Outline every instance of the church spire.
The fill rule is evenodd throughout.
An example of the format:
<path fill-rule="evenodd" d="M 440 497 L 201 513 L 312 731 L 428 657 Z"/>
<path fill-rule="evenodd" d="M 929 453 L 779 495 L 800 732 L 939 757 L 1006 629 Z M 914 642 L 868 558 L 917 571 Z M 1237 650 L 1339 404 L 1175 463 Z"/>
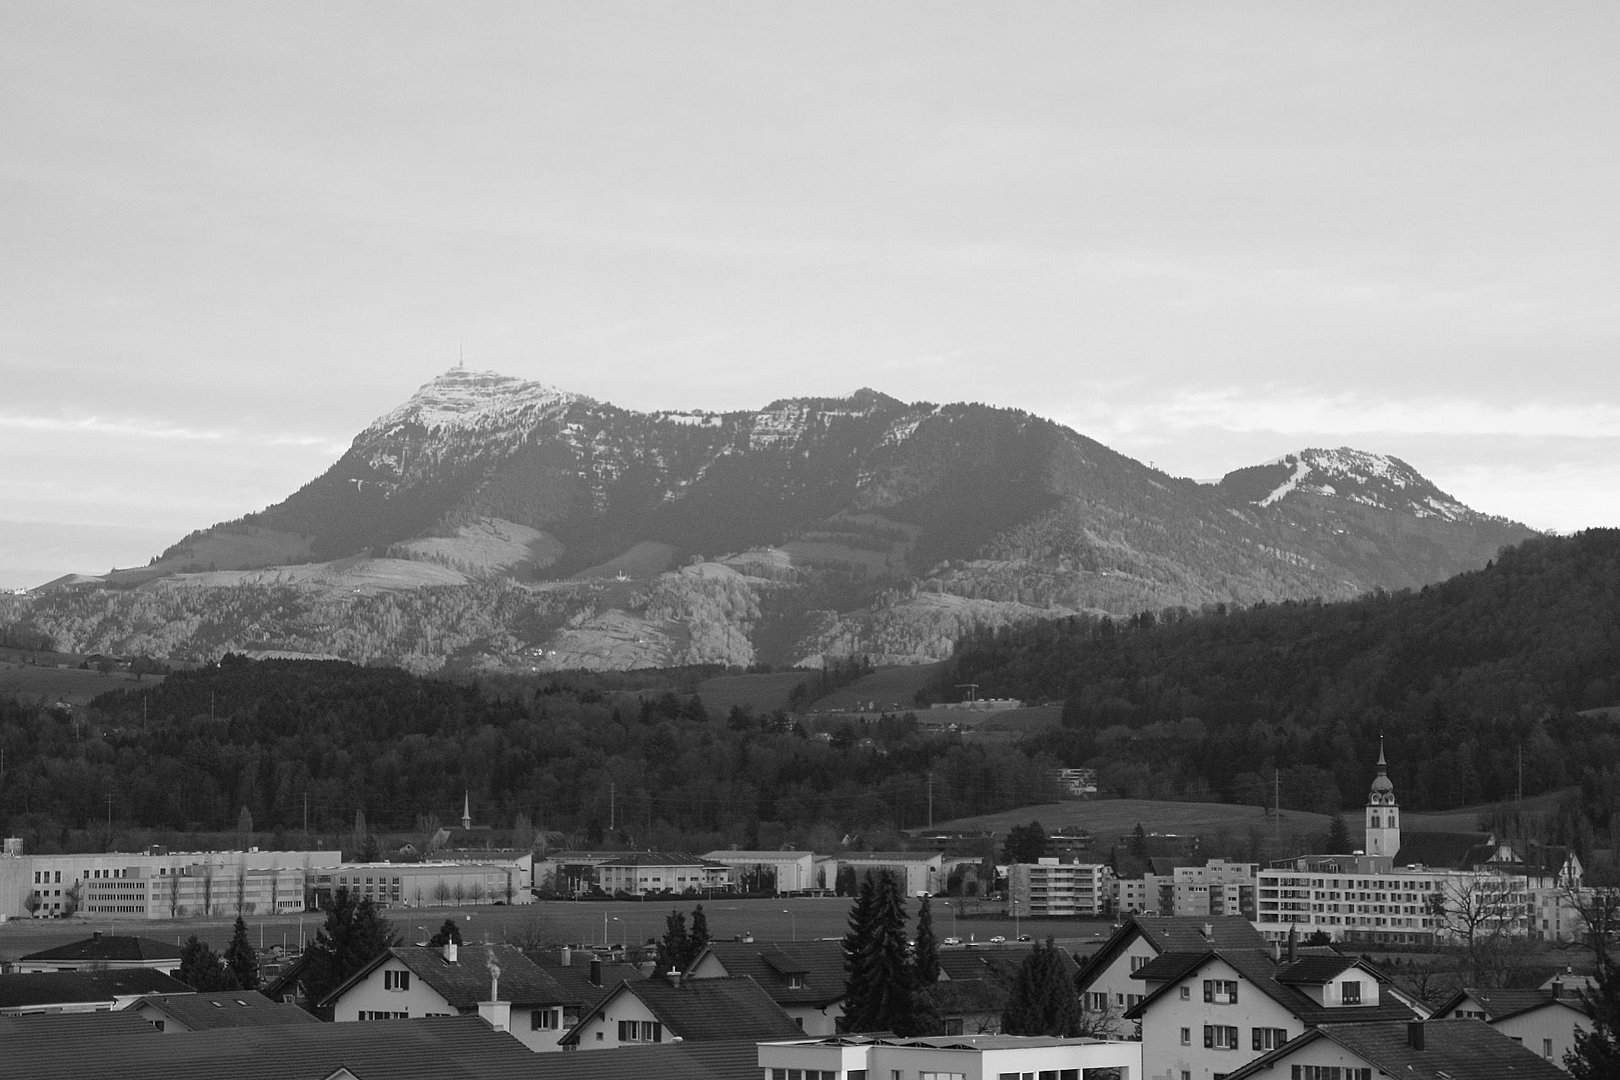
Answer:
<path fill-rule="evenodd" d="M 1377 773 L 1371 785 L 1366 810 L 1366 855 L 1393 858 L 1398 854 L 1400 845 L 1399 811 L 1392 783 L 1389 778 L 1382 736 L 1380 736 L 1380 749 L 1377 764 Z"/>
<path fill-rule="evenodd" d="M 471 828 L 470 802 L 470 791 L 464 791 L 464 807 L 462 817 L 462 826 L 465 831 Z"/>

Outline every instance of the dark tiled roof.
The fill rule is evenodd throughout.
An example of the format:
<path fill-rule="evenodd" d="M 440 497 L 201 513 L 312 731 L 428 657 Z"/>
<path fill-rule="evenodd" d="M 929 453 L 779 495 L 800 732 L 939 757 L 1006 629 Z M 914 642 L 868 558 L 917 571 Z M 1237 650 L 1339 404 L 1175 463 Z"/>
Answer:
<path fill-rule="evenodd" d="M 0 1009 L 11 1009 L 31 1006 L 111 1001 L 114 997 L 159 994 L 193 994 L 192 988 L 169 975 L 149 968 L 127 968 L 111 970 L 0 975 Z"/>
<path fill-rule="evenodd" d="M 1483 1008 L 1489 1021 L 1493 1022 L 1556 1003 L 1581 1012 L 1585 1011 L 1584 1004 L 1578 995 L 1566 993 L 1557 997 L 1549 989 L 1484 989 L 1470 988 L 1459 992 L 1435 1012 L 1436 1017 L 1442 1017 L 1456 1009 L 1466 999 L 1471 998 Z"/>
<path fill-rule="evenodd" d="M 1356 965 L 1357 961 L 1353 957 L 1317 955 L 1303 958 L 1280 967 L 1275 974 L 1277 981 L 1286 985 L 1322 985 L 1331 981 L 1344 971 Z"/>
<path fill-rule="evenodd" d="M 726 941 L 711 941 L 707 949 L 722 965 L 728 976 L 750 976 L 777 1004 L 821 1007 L 843 999 L 847 977 L 842 941 L 817 941 L 790 943 L 755 944 Z M 789 974 L 799 975 L 802 985 L 796 988 L 789 986 Z"/>
<path fill-rule="evenodd" d="M 178 946 L 144 937 L 113 935 L 104 935 L 97 933 L 91 937 L 21 957 L 18 962 L 100 962 L 179 961 L 181 951 Z"/>
<path fill-rule="evenodd" d="M 661 1080 L 759 1080 L 758 1049 L 755 1040 L 718 1040 L 698 1042 L 664 1043 L 645 1046 L 622 1047 L 611 1051 L 582 1050 L 574 1054 L 535 1054 L 529 1076 L 534 1080 L 623 1080 L 634 1077 L 657 1077 Z"/>
<path fill-rule="evenodd" d="M 1187 952 L 1174 951 L 1161 954 L 1129 975 L 1133 978 L 1140 979 L 1146 982 L 1163 982 L 1179 980 L 1189 971 L 1203 962 L 1209 952 Z"/>
<path fill-rule="evenodd" d="M 353 986 L 364 980 L 391 957 L 398 960 L 456 1009 L 474 1010 L 480 1002 L 490 1000 L 492 978 L 491 963 L 499 968 L 498 987 L 500 999 L 518 1006 L 564 1004 L 571 1002 L 571 995 L 552 977 L 522 954 L 516 946 L 503 944 L 463 944 L 458 947 L 456 962 L 447 961 L 441 948 L 426 946 L 396 946 L 364 967 L 323 1001 L 323 1006 L 333 1002 Z"/>
<path fill-rule="evenodd" d="M 1010 977 L 1015 975 L 1025 959 L 1037 947 L 1032 942 L 1004 946 L 963 948 L 948 947 L 940 949 L 938 953 L 941 971 L 950 979 L 979 979 L 987 977 L 987 972 L 995 972 Z M 1063 949 L 1057 949 L 1065 974 L 1072 979 L 1078 972 L 1079 966 L 1070 953 Z"/>
<path fill-rule="evenodd" d="M 926 988 L 923 992 L 934 1005 L 939 1015 L 948 1018 L 954 1015 L 1002 1013 L 1005 1009 L 1010 995 L 1010 980 L 980 978 L 976 979 L 942 980 Z"/>
<path fill-rule="evenodd" d="M 626 852 L 602 861 L 599 865 L 606 866 L 695 866 L 718 865 L 688 853 L 650 852 Z"/>
<path fill-rule="evenodd" d="M 617 993 L 630 993 L 639 999 L 664 1025 L 666 1037 L 694 1041 L 748 1039 L 760 1041 L 803 1037 L 802 1028 L 750 978 L 742 977 L 683 979 L 678 985 L 656 979 L 622 984 L 561 1040 L 566 1044 L 577 1045 L 587 1021 L 601 1012 Z"/>
<path fill-rule="evenodd" d="M 29 1080 L 283 1080 L 319 1080 L 346 1066 L 356 1077 L 404 1080 L 528 1080 L 537 1056 L 510 1035 L 495 1032 L 476 1015 L 362 1023 L 321 1023 L 259 1028 L 230 1028 L 165 1036 L 135 1014 L 125 1012 L 0 1019 L 0 1035 L 9 1061 L 25 1061 Z"/>
<path fill-rule="evenodd" d="M 313 1015 L 293 1005 L 276 1002 L 257 991 L 231 991 L 223 992 L 157 996 L 143 999 L 139 1004 L 158 1010 L 192 1032 L 220 1028 L 255 1026 L 281 1026 L 319 1022 Z"/>
<path fill-rule="evenodd" d="M 1204 952 L 1211 948 L 1261 949 L 1266 946 L 1265 940 L 1249 921 L 1239 916 L 1169 916 L 1130 916 L 1098 950 L 1086 959 L 1076 977 L 1077 986 L 1083 990 L 1137 938 L 1144 940 L 1157 952 Z M 1210 928 L 1211 936 L 1205 937 L 1204 930 Z"/>
<path fill-rule="evenodd" d="M 940 853 L 931 851 L 927 852 L 907 851 L 861 851 L 840 853 L 836 857 L 838 862 L 845 863 L 885 862 L 890 863 L 927 862 L 941 858 Z"/>
<path fill-rule="evenodd" d="M 1566 1080 L 1569 1075 L 1521 1044 L 1477 1020 L 1426 1021 L 1422 1023 L 1424 1049 L 1412 1048 L 1408 1022 L 1348 1023 L 1325 1024 L 1232 1072 L 1227 1080 L 1244 1080 L 1252 1076 L 1272 1077 L 1284 1074 L 1272 1067 L 1316 1040 L 1333 1042 L 1371 1066 L 1378 1074 L 1413 1080 Z"/>
<path fill-rule="evenodd" d="M 606 961 L 600 963 L 598 983 L 591 982 L 591 955 L 574 950 L 569 966 L 563 966 L 557 958 L 543 956 L 535 962 L 559 984 L 566 996 L 562 1004 L 588 1011 L 597 1004 L 621 982 L 642 980 L 646 977 L 639 968 L 632 964 Z"/>

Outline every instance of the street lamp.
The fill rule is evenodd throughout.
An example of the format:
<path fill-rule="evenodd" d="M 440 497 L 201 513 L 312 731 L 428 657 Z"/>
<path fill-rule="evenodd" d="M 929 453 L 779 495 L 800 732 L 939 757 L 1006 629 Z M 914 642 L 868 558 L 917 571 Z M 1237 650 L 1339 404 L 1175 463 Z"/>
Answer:
<path fill-rule="evenodd" d="M 782 909 L 784 914 L 790 914 L 792 941 L 796 942 L 796 915 L 788 909 Z"/>
<path fill-rule="evenodd" d="M 954 937 L 958 936 L 957 931 L 957 905 L 949 901 L 942 902 L 950 911 L 952 919 L 952 929 L 951 936 Z"/>
<path fill-rule="evenodd" d="M 1020 922 L 1019 903 L 1017 898 L 1013 898 L 1011 904 L 1015 920 L 1015 940 L 1021 936 L 1020 929 Z"/>

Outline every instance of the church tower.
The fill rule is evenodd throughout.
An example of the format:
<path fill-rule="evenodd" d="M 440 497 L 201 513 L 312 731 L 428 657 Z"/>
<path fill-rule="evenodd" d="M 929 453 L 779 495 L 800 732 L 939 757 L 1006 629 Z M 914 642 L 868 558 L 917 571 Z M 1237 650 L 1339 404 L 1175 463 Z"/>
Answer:
<path fill-rule="evenodd" d="M 463 830 L 470 830 L 471 826 L 470 803 L 470 790 L 464 794 L 464 807 L 462 817 L 462 826 Z"/>
<path fill-rule="evenodd" d="M 1366 808 L 1365 841 L 1365 855 L 1392 859 L 1398 854 L 1401 844 L 1398 808 L 1392 784 L 1387 775 L 1387 766 L 1381 737 L 1376 776 L 1372 783 Z"/>

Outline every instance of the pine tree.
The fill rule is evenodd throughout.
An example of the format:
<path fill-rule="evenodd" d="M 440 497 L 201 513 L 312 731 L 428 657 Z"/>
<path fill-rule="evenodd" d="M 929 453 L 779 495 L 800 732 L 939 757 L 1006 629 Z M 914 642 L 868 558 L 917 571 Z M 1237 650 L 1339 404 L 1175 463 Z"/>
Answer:
<path fill-rule="evenodd" d="M 847 974 L 844 1025 L 846 1031 L 889 1031 L 899 1035 L 916 1035 L 919 1024 L 916 1009 L 916 978 L 908 952 L 905 905 L 898 882 L 892 873 L 884 872 L 865 882 L 850 915 L 850 929 L 844 940 Z"/>
<path fill-rule="evenodd" d="M 1611 1080 L 1620 1075 L 1620 971 L 1612 963 L 1606 965 L 1592 988 L 1582 993 L 1582 1001 L 1592 1022 L 1591 1031 L 1576 1030 L 1574 1048 L 1565 1056 L 1565 1069 L 1577 1080 Z"/>
<path fill-rule="evenodd" d="M 1345 818 L 1341 815 L 1336 815 L 1329 824 L 1329 829 L 1325 841 L 1325 853 L 1336 854 L 1342 854 L 1349 853 L 1354 845 Z"/>
<path fill-rule="evenodd" d="M 190 986 L 199 993 L 237 989 L 241 988 L 235 977 L 218 954 L 193 933 L 181 948 L 180 966 L 176 972 L 176 978 Z"/>
<path fill-rule="evenodd" d="M 369 898 L 358 899 L 346 886 L 336 889 L 325 923 L 306 952 L 305 985 L 309 993 L 310 1008 L 314 1009 L 324 997 L 371 960 L 399 943 L 400 939 L 391 922 L 379 912 Z"/>
<path fill-rule="evenodd" d="M 672 910 L 666 918 L 666 932 L 657 944 L 656 974 L 662 978 L 672 971 L 683 971 L 688 961 L 690 941 L 684 913 Z"/>
<path fill-rule="evenodd" d="M 1066 971 L 1052 937 L 1043 945 L 1037 945 L 1021 964 L 1002 1021 L 1002 1033 L 1013 1035 L 1038 1035 L 1072 1037 L 1080 1033 L 1084 1021 L 1077 992 Z"/>
<path fill-rule="evenodd" d="M 706 916 L 701 903 L 696 905 L 692 914 L 689 936 L 689 949 L 688 966 L 699 956 L 710 941 L 710 936 Z"/>
<path fill-rule="evenodd" d="M 842 943 L 845 960 L 846 988 L 843 1017 L 840 1021 L 841 1030 L 853 1032 L 866 1030 L 868 1015 L 865 955 L 868 940 L 872 933 L 872 913 L 875 902 L 875 891 L 871 878 L 866 878 L 861 884 L 848 919 L 848 929 Z"/>
<path fill-rule="evenodd" d="M 239 987 L 245 989 L 256 989 L 259 985 L 259 962 L 256 950 L 249 941 L 247 927 L 243 918 L 239 914 L 235 922 L 232 937 L 223 955 L 224 964 L 234 976 Z"/>
<path fill-rule="evenodd" d="M 933 930 L 930 899 L 924 895 L 919 905 L 915 941 L 912 958 L 917 984 L 921 987 L 932 986 L 938 979 L 940 971 L 937 944 Z"/>

